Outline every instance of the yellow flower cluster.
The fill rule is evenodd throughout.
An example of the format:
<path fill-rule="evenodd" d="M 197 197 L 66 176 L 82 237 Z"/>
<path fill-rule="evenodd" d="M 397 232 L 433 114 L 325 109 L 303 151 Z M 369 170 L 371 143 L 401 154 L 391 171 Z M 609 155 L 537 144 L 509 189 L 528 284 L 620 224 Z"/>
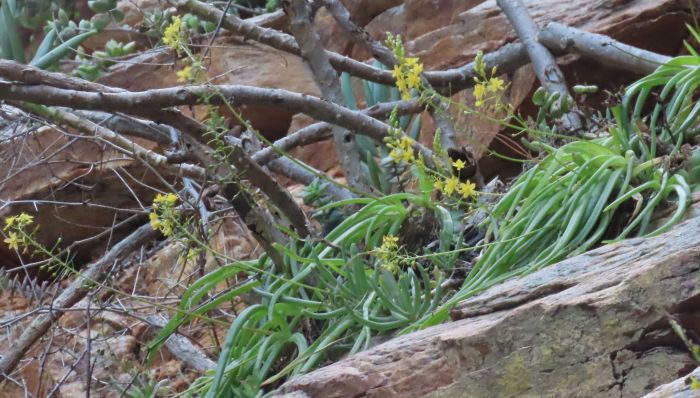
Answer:
<path fill-rule="evenodd" d="M 456 193 L 463 199 L 468 199 L 476 196 L 476 185 L 470 181 L 462 182 L 455 176 L 451 175 L 450 177 L 435 179 L 433 186 L 434 188 L 449 197 Z M 457 171 L 461 171 L 466 165 L 462 159 L 452 160 L 452 165 Z"/>
<path fill-rule="evenodd" d="M 399 255 L 398 236 L 386 235 L 382 237 L 382 243 L 377 252 L 377 257 L 381 262 L 381 267 L 387 271 L 393 273 L 399 272 Z"/>
<path fill-rule="evenodd" d="M 396 64 L 393 69 L 392 74 L 396 81 L 396 85 L 400 92 L 403 100 L 407 100 L 411 98 L 411 89 L 421 90 L 421 75 L 423 72 L 423 66 L 418 58 L 405 56 L 405 50 L 400 36 L 395 36 L 388 31 L 386 42 L 393 52 L 396 59 Z"/>
<path fill-rule="evenodd" d="M 194 83 L 198 81 L 202 77 L 203 69 L 204 69 L 202 63 L 198 61 L 195 61 L 188 65 L 187 65 L 180 70 L 176 72 L 177 77 L 177 81 L 181 83 Z"/>
<path fill-rule="evenodd" d="M 192 65 L 188 65 L 176 72 L 178 82 L 184 83 L 192 81 L 194 76 L 192 70 Z"/>
<path fill-rule="evenodd" d="M 169 193 L 165 195 L 159 193 L 153 201 L 152 211 L 149 215 L 150 224 L 154 230 L 158 230 L 166 236 L 171 236 L 173 233 L 176 220 L 175 204 L 177 203 L 178 198 L 174 193 Z"/>
<path fill-rule="evenodd" d="M 468 199 L 476 196 L 476 185 L 470 181 L 462 182 L 455 176 L 451 176 L 446 178 L 436 180 L 433 185 L 435 189 L 442 192 L 447 196 L 451 196 L 456 193 L 463 199 Z"/>
<path fill-rule="evenodd" d="M 504 81 L 501 79 L 496 77 L 492 77 L 487 81 L 477 82 L 474 87 L 475 105 L 479 107 L 483 106 L 486 100 L 488 100 L 487 93 L 491 93 L 496 94 L 504 89 Z"/>
<path fill-rule="evenodd" d="M 11 250 L 18 250 L 23 246 L 26 252 L 26 234 L 23 229 L 33 222 L 33 216 L 25 213 L 22 213 L 18 215 L 5 218 L 5 227 L 2 229 L 7 232 L 7 238 L 3 240 Z"/>
<path fill-rule="evenodd" d="M 177 16 L 172 19 L 171 24 L 166 27 L 163 34 L 162 41 L 164 44 L 170 47 L 175 50 L 179 50 L 184 41 L 184 32 L 182 26 L 182 22 L 181 17 Z"/>
<path fill-rule="evenodd" d="M 412 163 L 415 159 L 415 155 L 412 147 L 415 141 L 410 137 L 406 135 L 401 135 L 399 131 L 395 136 L 386 137 L 385 140 L 387 147 L 391 149 L 389 156 L 393 161 L 393 162 L 398 164 L 402 162 L 407 163 Z"/>
<path fill-rule="evenodd" d="M 412 57 L 408 57 L 399 60 L 399 62 L 394 67 L 392 74 L 396 81 L 396 85 L 400 93 L 403 100 L 409 100 L 411 97 L 411 89 L 421 90 L 421 79 L 420 77 L 423 72 L 423 65 L 420 63 L 418 58 Z"/>
<path fill-rule="evenodd" d="M 485 63 L 482 52 L 478 52 L 475 61 L 475 69 L 476 75 L 474 78 L 475 84 L 473 92 L 475 99 L 475 107 L 482 107 L 489 99 L 497 98 L 498 94 L 505 89 L 505 84 L 503 80 L 494 76 L 496 73 L 496 66 L 491 71 L 490 76 L 487 76 Z M 493 94 L 489 97 L 487 94 Z"/>

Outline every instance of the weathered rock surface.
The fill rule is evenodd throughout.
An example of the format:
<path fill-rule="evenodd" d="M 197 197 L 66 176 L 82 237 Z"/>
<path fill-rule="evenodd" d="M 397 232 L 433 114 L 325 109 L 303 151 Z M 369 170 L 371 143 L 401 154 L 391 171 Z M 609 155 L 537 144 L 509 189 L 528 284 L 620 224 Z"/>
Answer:
<path fill-rule="evenodd" d="M 278 397 L 463 397 L 638 397 L 689 373 L 697 366 L 682 343 L 670 329 L 668 318 L 672 316 L 691 332 L 698 331 L 697 312 L 700 306 L 700 217 L 695 216 L 664 235 L 648 239 L 633 239 L 606 246 L 567 260 L 525 277 L 507 282 L 459 304 L 451 313 L 455 321 L 391 340 L 374 348 L 290 381 L 279 390 Z"/>
<path fill-rule="evenodd" d="M 207 61 L 206 78 L 217 84 L 237 84 L 268 88 L 279 88 L 301 93 L 319 96 L 319 92 L 310 73 L 305 67 L 301 58 L 255 42 L 245 42 L 237 37 L 224 35 L 217 38 L 211 47 Z M 176 71 L 185 66 L 180 62 L 176 62 L 173 54 L 169 51 L 161 51 L 151 53 L 150 58 L 139 63 L 123 64 L 117 67 L 109 74 L 100 79 L 101 83 L 136 91 L 174 86 L 178 85 Z M 241 116 L 246 119 L 267 138 L 274 140 L 285 135 L 294 115 L 280 108 L 251 106 L 239 108 Z M 202 112 L 197 112 L 196 108 L 193 116 L 201 118 L 207 116 Z M 233 115 L 229 115 L 233 124 L 237 124 L 237 120 Z M 193 114 L 188 108 L 183 110 L 188 114 Z M 221 112 L 227 112 L 224 106 Z"/>
<path fill-rule="evenodd" d="M 644 395 L 644 398 L 665 398 L 669 397 L 680 398 L 694 398 L 700 395 L 700 390 L 692 387 L 692 377 L 696 380 L 700 380 L 700 368 L 696 368 L 693 372 L 688 375 L 658 387 L 648 394 Z"/>
<path fill-rule="evenodd" d="M 149 202 L 156 194 L 149 187 L 161 187 L 162 183 L 158 177 L 140 162 L 126 158 L 112 147 L 96 141 L 79 139 L 52 128 L 41 128 L 27 133 L 21 126 L 15 131 L 17 137 L 0 142 L 0 158 L 5 163 L 0 180 L 0 197 L 4 205 L 0 211 L 0 218 L 25 211 L 35 217 L 35 225 L 39 227 L 36 238 L 48 247 L 53 247 L 59 240 L 63 247 L 70 244 L 102 233 L 130 217 L 142 207 L 138 200 Z M 91 257 L 93 249 L 100 250 L 108 235 L 100 239 L 88 240 L 73 251 L 77 263 L 81 263 Z M 18 262 L 17 255 L 3 243 L 0 247 L 0 256 L 5 267 Z M 133 138 L 139 144 L 154 150 L 157 146 L 149 141 Z M 127 229 L 117 227 L 115 239 L 137 224 L 126 223 Z"/>

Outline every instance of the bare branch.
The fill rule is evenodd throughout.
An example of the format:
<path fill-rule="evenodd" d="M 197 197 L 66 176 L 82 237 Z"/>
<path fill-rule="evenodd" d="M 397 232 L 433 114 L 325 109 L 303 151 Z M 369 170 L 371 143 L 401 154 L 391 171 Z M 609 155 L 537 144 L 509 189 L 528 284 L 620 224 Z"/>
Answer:
<path fill-rule="evenodd" d="M 69 112 L 28 104 L 13 102 L 10 104 L 26 112 L 35 114 L 45 118 L 54 123 L 59 124 L 67 125 L 87 134 L 97 137 L 114 144 L 118 150 L 125 154 L 144 161 L 155 169 L 163 171 L 169 175 L 179 177 L 187 177 L 199 180 L 205 179 L 205 170 L 198 166 L 186 163 L 176 164 L 169 163 L 166 157 L 151 150 L 147 149 L 124 137 L 106 128 L 85 119 L 80 118 Z"/>
<path fill-rule="evenodd" d="M 388 125 L 361 112 L 350 110 L 316 97 L 278 89 L 271 89 L 234 85 L 206 86 L 181 86 L 136 92 L 98 93 L 61 89 L 43 85 L 27 85 L 0 81 L 0 99 L 24 100 L 46 105 L 65 106 L 74 108 L 109 111 L 119 111 L 141 115 L 147 114 L 149 110 L 180 105 L 197 105 L 203 96 L 211 96 L 211 104 L 222 104 L 224 99 L 234 106 L 249 105 L 276 107 L 295 113 L 304 113 L 314 118 L 364 134 L 380 142 L 388 133 Z M 416 142 L 413 147 L 421 153 L 428 163 L 432 158 L 432 151 Z"/>
<path fill-rule="evenodd" d="M 181 361 L 191 369 L 201 372 L 205 372 L 214 369 L 217 363 L 211 359 L 203 352 L 199 349 L 188 339 L 181 335 L 174 333 L 165 341 L 165 346 L 174 357 Z M 167 320 L 162 319 L 162 316 L 148 315 L 146 319 L 150 325 L 154 326 L 160 329 L 167 325 Z"/>
<path fill-rule="evenodd" d="M 270 146 L 261 150 L 251 157 L 261 165 L 266 164 L 278 156 L 279 152 L 286 152 L 295 147 L 307 145 L 317 142 L 330 137 L 331 131 L 331 124 L 324 122 L 319 122 L 305 127 L 276 141 Z M 424 106 L 416 99 L 408 101 L 395 101 L 375 104 L 372 107 L 361 110 L 361 112 L 374 118 L 386 118 L 395 108 L 398 115 L 403 115 L 423 112 Z"/>
<path fill-rule="evenodd" d="M 269 163 L 267 167 L 272 171 L 303 184 L 308 185 L 318 178 L 319 175 L 323 175 L 323 173 L 307 165 L 303 168 L 287 157 L 277 159 Z M 338 184 L 332 183 L 327 186 L 325 193 L 337 200 L 347 200 L 358 196 Z"/>
<path fill-rule="evenodd" d="M 309 4 L 304 0 L 283 0 L 284 9 L 290 19 L 290 28 L 300 49 L 302 57 L 311 70 L 315 81 L 319 88 L 324 98 L 333 103 L 345 107 L 345 102 L 341 90 L 338 75 L 331 65 L 318 36 L 312 27 L 312 14 Z M 337 156 L 349 186 L 368 192 L 372 191 L 364 177 L 361 169 L 360 154 L 356 144 L 354 134 L 336 125 L 331 131 Z"/>
<path fill-rule="evenodd" d="M 538 41 L 539 28 L 532 19 L 521 0 L 497 0 L 498 5 L 502 9 L 524 45 L 531 60 L 536 74 L 542 85 L 549 93 L 560 93 L 560 101 L 566 100 L 570 95 L 565 79 L 554 58 L 547 48 Z M 565 130 L 572 133 L 582 128 L 582 122 L 577 114 L 571 112 L 564 115 L 562 119 Z"/>
<path fill-rule="evenodd" d="M 391 50 L 381 43 L 375 40 L 361 27 L 352 22 L 350 14 L 343 4 L 336 0 L 323 0 L 324 4 L 344 31 L 349 34 L 353 42 L 369 50 L 375 58 L 390 68 L 396 65 L 397 59 Z M 430 101 L 433 106 L 429 108 L 429 112 L 433 119 L 437 127 L 441 132 L 440 138 L 442 147 L 446 149 L 451 149 L 456 147 L 456 131 L 450 119 L 449 111 L 446 105 L 442 103 L 438 97 L 433 97 Z M 422 83 L 428 91 L 433 89 L 425 74 L 421 74 Z M 472 165 L 475 166 L 476 162 Z"/>
<path fill-rule="evenodd" d="M 607 36 L 593 33 L 550 21 L 539 33 L 539 41 L 554 51 L 574 51 L 609 66 L 631 71 L 640 74 L 647 74 L 651 73 L 671 59 L 670 57 L 645 50 L 622 43 Z"/>

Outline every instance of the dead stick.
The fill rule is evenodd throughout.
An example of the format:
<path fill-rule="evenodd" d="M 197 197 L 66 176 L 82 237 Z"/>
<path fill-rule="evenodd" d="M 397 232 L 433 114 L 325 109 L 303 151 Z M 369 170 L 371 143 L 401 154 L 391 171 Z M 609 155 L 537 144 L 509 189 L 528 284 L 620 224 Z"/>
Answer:
<path fill-rule="evenodd" d="M 194 345 L 190 340 L 183 336 L 174 332 L 165 342 L 165 346 L 171 354 L 191 369 L 201 372 L 205 372 L 216 368 L 216 363 Z M 151 325 L 161 329 L 167 324 L 167 320 L 162 319 L 162 316 L 148 315 L 145 320 Z"/>
<path fill-rule="evenodd" d="M 304 113 L 317 119 L 355 131 L 358 131 L 378 141 L 382 141 L 388 134 L 389 125 L 358 111 L 354 111 L 313 96 L 291 92 L 286 90 L 234 85 L 206 86 L 183 86 L 134 92 L 113 92 L 105 93 L 69 90 L 43 85 L 29 85 L 0 81 L 0 99 L 8 99 L 23 100 L 47 105 L 64 106 L 75 108 L 109 111 L 120 111 L 142 115 L 164 108 L 180 105 L 194 105 L 199 104 L 203 95 L 218 94 L 210 99 L 212 104 L 221 104 L 225 99 L 234 106 L 245 105 L 254 105 L 275 107 L 298 113 Z M 416 141 L 412 147 L 422 153 L 429 167 L 432 159 L 432 151 Z"/>

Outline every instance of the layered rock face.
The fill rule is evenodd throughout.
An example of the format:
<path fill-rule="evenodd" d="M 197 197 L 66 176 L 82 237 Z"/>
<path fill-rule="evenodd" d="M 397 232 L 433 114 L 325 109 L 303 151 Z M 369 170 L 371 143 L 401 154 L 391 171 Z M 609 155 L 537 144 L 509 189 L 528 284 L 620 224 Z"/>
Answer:
<path fill-rule="evenodd" d="M 664 235 L 650 239 L 633 239 L 609 245 L 569 259 L 523 278 L 509 281 L 461 303 L 452 312 L 452 322 L 400 337 L 306 375 L 291 380 L 280 389 L 277 397 L 342 398 L 381 397 L 639 397 L 661 386 L 650 397 L 674 396 L 663 392 L 688 390 L 684 377 L 698 365 L 690 357 L 688 350 L 670 327 L 669 320 L 674 319 L 693 333 L 698 332 L 697 312 L 700 307 L 700 216 L 697 204 L 692 218 Z"/>

